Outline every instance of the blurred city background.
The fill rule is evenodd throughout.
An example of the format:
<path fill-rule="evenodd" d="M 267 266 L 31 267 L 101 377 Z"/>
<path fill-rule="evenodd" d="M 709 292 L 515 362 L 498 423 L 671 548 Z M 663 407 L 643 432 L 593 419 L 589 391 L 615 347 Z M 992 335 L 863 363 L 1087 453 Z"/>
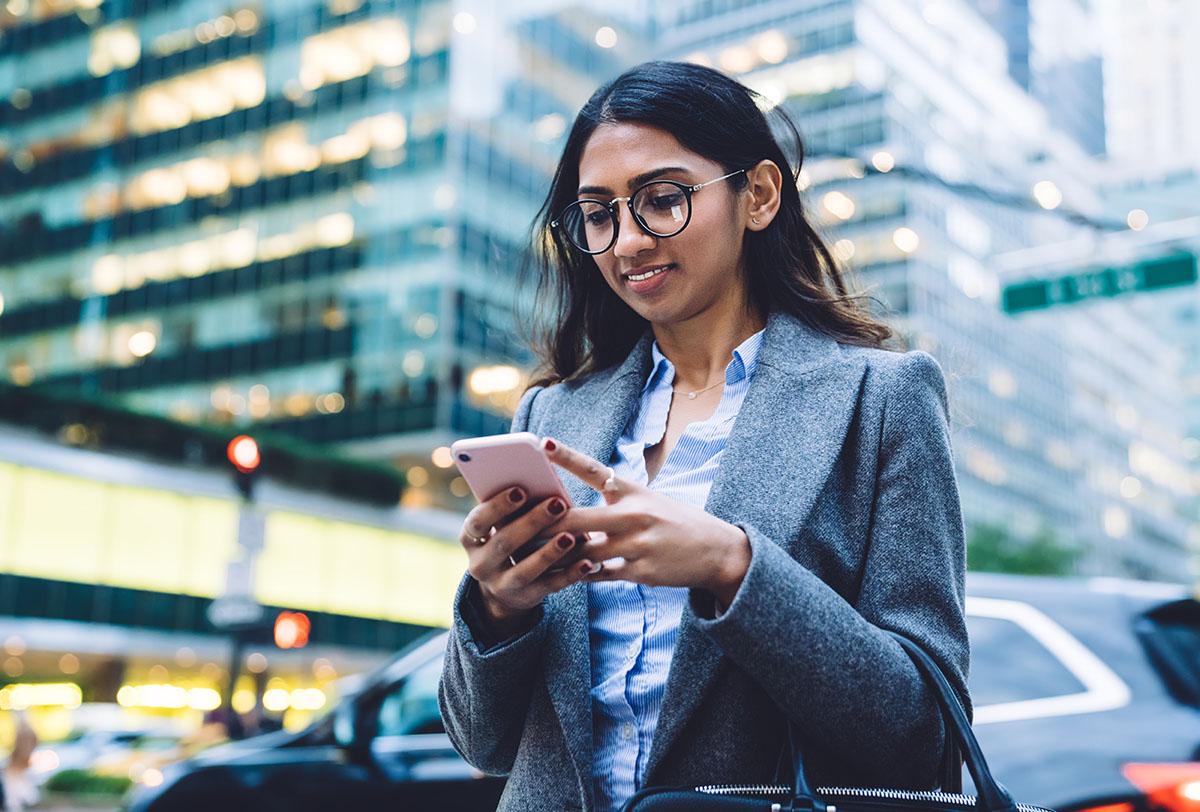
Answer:
<path fill-rule="evenodd" d="M 455 537 L 472 497 L 449 457 L 453 439 L 505 431 L 533 362 L 521 336 L 529 299 L 516 273 L 574 113 L 599 83 L 648 58 L 693 60 L 737 76 L 797 120 L 809 150 L 798 184 L 839 259 L 853 269 L 905 346 L 932 352 L 948 375 L 957 466 L 973 570 L 1195 584 L 1200 560 L 1200 55 L 1200 6 L 1188 0 L 527 0 L 492 3 L 467 0 L 9 0 L 0 4 L 0 737 L 6 753 L 26 719 L 42 742 L 31 761 L 37 784 L 70 767 L 153 787 L 170 761 L 229 733 L 303 729 L 397 650 L 448 622 L 452 592 L 466 564 Z M 88 737 L 128 738 L 87 750 Z"/>

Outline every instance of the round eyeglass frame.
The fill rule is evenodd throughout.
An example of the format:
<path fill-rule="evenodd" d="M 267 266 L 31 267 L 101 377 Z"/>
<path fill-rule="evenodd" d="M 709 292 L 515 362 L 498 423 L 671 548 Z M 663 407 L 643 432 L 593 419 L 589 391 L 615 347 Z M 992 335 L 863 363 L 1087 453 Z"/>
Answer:
<path fill-rule="evenodd" d="M 660 179 L 651 180 L 635 189 L 629 196 L 617 197 L 608 202 L 594 199 L 582 199 L 574 201 L 563 209 L 557 218 L 550 222 L 551 228 L 560 232 L 573 247 L 586 254 L 593 255 L 603 254 L 614 246 L 619 236 L 620 219 L 617 213 L 617 205 L 623 200 L 629 210 L 634 220 L 646 234 L 660 238 L 667 238 L 675 236 L 682 232 L 690 222 L 692 215 L 692 195 L 704 187 L 731 178 L 748 170 L 740 169 L 725 175 L 698 184 L 690 185 L 676 181 Z M 677 187 L 685 196 L 688 204 L 687 217 L 679 228 L 669 233 L 660 233 L 651 229 L 634 207 L 632 201 L 642 190 L 657 184 L 667 184 Z M 613 226 L 610 240 L 604 248 L 599 250 L 591 250 L 579 245 L 561 225 L 566 215 L 573 208 L 585 203 L 593 203 L 604 207 L 608 212 Z"/>

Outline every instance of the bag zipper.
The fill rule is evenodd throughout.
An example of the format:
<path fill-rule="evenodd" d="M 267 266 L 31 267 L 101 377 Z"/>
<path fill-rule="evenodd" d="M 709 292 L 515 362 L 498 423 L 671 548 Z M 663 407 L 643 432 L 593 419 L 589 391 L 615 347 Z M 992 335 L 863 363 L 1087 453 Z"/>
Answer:
<path fill-rule="evenodd" d="M 841 797 L 955 804 L 975 808 L 979 800 L 974 796 L 936 791 L 916 791 L 889 789 L 834 787 L 836 788 L 819 787 L 816 791 L 822 798 Z M 695 787 L 695 791 L 715 795 L 747 795 L 770 796 L 789 795 L 793 790 L 792 786 L 759 784 L 755 785 L 737 785 L 721 784 Z M 1021 812 L 1053 812 L 1045 808 L 1033 805 L 1019 803 L 1015 806 Z M 836 806 L 828 805 L 828 812 L 836 812 Z"/>

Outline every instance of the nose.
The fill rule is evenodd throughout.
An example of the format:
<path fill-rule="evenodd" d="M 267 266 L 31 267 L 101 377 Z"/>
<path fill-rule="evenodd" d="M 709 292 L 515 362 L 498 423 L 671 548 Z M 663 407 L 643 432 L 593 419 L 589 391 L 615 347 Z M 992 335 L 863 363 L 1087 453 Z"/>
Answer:
<path fill-rule="evenodd" d="M 616 212 L 619 224 L 617 239 L 613 247 L 614 256 L 631 258 L 642 252 L 655 246 L 657 238 L 644 231 L 633 215 L 630 207 L 626 201 L 621 201 L 616 207 Z"/>

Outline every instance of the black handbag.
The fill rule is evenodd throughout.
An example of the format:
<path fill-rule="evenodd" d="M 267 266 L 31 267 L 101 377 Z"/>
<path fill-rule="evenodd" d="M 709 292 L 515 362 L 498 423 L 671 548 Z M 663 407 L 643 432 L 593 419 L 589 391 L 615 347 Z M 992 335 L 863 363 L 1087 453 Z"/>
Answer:
<path fill-rule="evenodd" d="M 795 767 L 794 784 L 713 785 L 690 788 L 650 787 L 638 792 L 626 802 L 621 812 L 1053 812 L 1043 807 L 1016 803 L 1008 792 L 992 775 L 962 706 L 936 663 L 912 641 L 894 632 L 889 632 L 911 658 L 927 684 L 932 687 L 941 711 L 947 736 L 946 757 L 943 762 L 940 790 L 918 791 L 896 789 L 829 787 L 810 788 L 793 728 L 789 727 L 789 747 Z M 961 793 L 961 764 L 964 759 L 978 792 L 978 798 Z"/>

